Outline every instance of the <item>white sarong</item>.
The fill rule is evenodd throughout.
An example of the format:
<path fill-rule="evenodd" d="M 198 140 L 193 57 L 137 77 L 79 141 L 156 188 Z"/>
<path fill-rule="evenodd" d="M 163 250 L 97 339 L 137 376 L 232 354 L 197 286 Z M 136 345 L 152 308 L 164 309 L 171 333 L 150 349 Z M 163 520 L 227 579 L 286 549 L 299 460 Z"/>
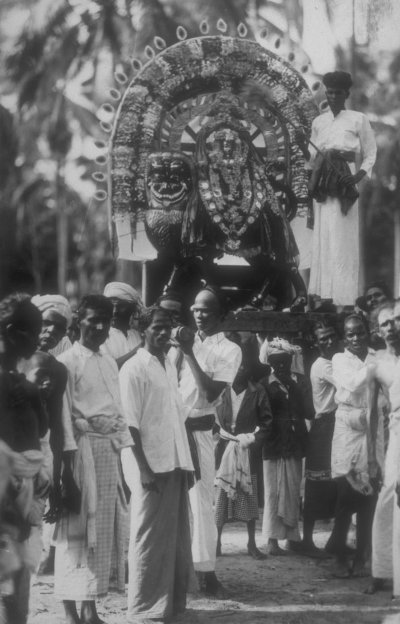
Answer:
<path fill-rule="evenodd" d="M 294 458 L 274 460 L 263 460 L 264 484 L 264 510 L 262 531 L 264 539 L 299 541 L 300 537 L 298 525 L 300 510 L 300 490 L 302 475 L 302 460 Z"/>
<path fill-rule="evenodd" d="M 214 517 L 213 504 L 215 469 L 214 447 L 212 431 L 195 431 L 194 435 L 197 445 L 200 466 L 201 478 L 189 491 L 190 504 L 192 513 L 192 555 L 195 570 L 201 572 L 214 571 L 216 562 L 217 530 Z"/>

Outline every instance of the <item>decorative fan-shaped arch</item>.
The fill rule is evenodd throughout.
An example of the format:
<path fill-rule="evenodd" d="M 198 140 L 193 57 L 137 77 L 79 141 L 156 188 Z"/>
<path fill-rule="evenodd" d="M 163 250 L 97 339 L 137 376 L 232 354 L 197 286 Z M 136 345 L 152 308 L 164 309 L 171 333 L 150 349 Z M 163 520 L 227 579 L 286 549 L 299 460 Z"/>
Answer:
<path fill-rule="evenodd" d="M 138 73 L 126 89 L 117 113 L 111 139 L 109 190 L 112 214 L 116 218 L 129 214 L 131 223 L 142 220 L 146 209 L 145 174 L 148 155 L 155 151 L 182 151 L 188 155 L 193 151 L 197 135 L 206 121 L 207 112 L 218 94 L 224 91 L 235 95 L 243 118 L 250 128 L 251 140 L 261 159 L 274 177 L 290 187 L 299 204 L 307 202 L 307 178 L 304 165 L 304 157 L 296 141 L 296 128 L 301 128 L 306 134 L 310 133 L 311 123 L 317 112 L 312 95 L 301 75 L 287 62 L 253 41 L 222 36 L 206 36 L 180 41 L 152 58 Z M 254 106 L 248 102 L 240 89 L 248 79 L 259 85 L 270 95 L 263 102 Z"/>

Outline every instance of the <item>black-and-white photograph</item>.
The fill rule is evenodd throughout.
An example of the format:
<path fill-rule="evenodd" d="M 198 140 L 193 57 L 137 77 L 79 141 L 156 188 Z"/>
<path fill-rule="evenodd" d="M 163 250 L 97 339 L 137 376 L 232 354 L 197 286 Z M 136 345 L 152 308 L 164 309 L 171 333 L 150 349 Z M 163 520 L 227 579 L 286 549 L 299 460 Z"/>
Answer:
<path fill-rule="evenodd" d="M 0 624 L 254 624 L 400 624 L 400 2 L 396 0 L 0 0 Z"/>

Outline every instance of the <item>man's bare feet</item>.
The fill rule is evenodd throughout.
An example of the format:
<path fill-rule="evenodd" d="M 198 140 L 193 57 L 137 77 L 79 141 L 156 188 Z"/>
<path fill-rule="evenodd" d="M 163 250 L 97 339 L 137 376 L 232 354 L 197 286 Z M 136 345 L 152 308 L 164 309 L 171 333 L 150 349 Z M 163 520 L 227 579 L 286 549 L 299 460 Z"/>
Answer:
<path fill-rule="evenodd" d="M 76 607 L 76 605 L 75 601 L 69 601 L 71 600 L 65 601 L 64 599 L 63 603 L 65 612 L 65 623 L 68 624 L 81 624 L 81 623 Z"/>
<path fill-rule="evenodd" d="M 256 560 L 263 560 L 267 558 L 267 555 L 259 550 L 255 544 L 248 544 L 247 549 L 248 554 Z"/>
<path fill-rule="evenodd" d="M 97 612 L 96 607 L 95 601 L 82 601 L 81 610 L 81 624 L 107 624 L 102 620 L 100 619 Z"/>

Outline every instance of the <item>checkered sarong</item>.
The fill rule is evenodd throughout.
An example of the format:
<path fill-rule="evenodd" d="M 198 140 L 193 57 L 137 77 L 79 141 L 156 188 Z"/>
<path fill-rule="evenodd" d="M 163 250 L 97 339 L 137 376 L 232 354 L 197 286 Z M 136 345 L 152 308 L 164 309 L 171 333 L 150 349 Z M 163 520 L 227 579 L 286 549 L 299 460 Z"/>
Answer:
<path fill-rule="evenodd" d="M 120 590 L 124 590 L 124 581 L 123 532 L 119 531 L 117 525 L 121 522 L 123 514 L 119 511 L 118 489 L 120 477 L 118 462 L 118 455 L 113 448 L 109 438 L 100 436 L 89 436 L 95 467 L 97 490 L 96 529 L 96 547 L 92 550 L 86 550 L 83 557 L 83 561 L 78 561 L 72 550 L 68 547 L 67 534 L 67 516 L 61 519 L 59 526 L 56 548 L 55 573 L 55 593 L 58 598 L 64 600 L 92 600 L 107 593 L 109 585 L 112 549 L 114 537 L 119 550 L 117 554 L 118 586 Z"/>
<path fill-rule="evenodd" d="M 229 499 L 226 492 L 222 488 L 218 487 L 216 491 L 215 512 L 215 521 L 217 527 L 221 527 L 226 523 L 232 521 L 239 521 L 248 522 L 254 519 L 258 519 L 258 507 L 257 484 L 257 479 L 256 475 L 251 475 L 252 489 L 252 494 L 245 493 L 238 489 L 236 500 Z"/>

